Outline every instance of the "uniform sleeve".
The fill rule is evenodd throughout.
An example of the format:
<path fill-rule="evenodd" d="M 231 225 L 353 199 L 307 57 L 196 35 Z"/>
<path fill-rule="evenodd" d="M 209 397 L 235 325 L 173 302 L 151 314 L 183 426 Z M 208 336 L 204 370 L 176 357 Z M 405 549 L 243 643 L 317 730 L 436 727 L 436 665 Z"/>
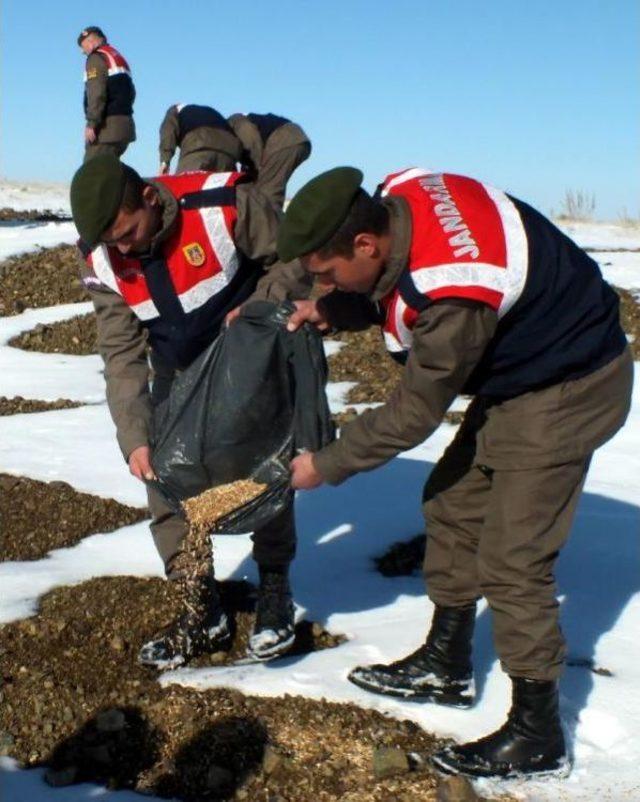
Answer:
<path fill-rule="evenodd" d="M 81 269 L 81 277 L 91 296 L 96 312 L 98 349 L 105 365 L 106 395 L 110 413 L 116 427 L 117 439 L 125 460 L 134 449 L 142 445 L 148 445 L 151 419 L 151 406 L 149 392 L 149 369 L 146 350 L 146 334 L 138 319 L 118 294 L 101 284 L 83 262 Z"/>
<path fill-rule="evenodd" d="M 85 85 L 87 98 L 86 122 L 88 127 L 97 128 L 104 122 L 107 98 L 107 87 L 108 69 L 104 60 L 98 53 L 93 53 L 88 57 L 86 65 L 86 75 L 87 79 Z"/>
<path fill-rule="evenodd" d="M 266 274 L 260 280 L 255 291 L 250 300 L 267 300 L 278 302 L 287 299 L 306 299 L 310 293 L 314 278 L 304 270 L 298 259 L 288 263 L 278 261 L 276 251 L 276 236 L 282 212 L 252 183 L 238 185 L 236 192 L 236 201 L 238 217 L 236 227 L 236 243 L 241 252 L 250 259 L 262 261 L 265 266 Z"/>
<path fill-rule="evenodd" d="M 255 173 L 260 165 L 262 154 L 262 141 L 256 126 L 243 114 L 237 113 L 230 116 L 227 121 L 241 144 L 242 150 L 240 161 L 243 169 L 250 174 Z"/>
<path fill-rule="evenodd" d="M 281 215 L 279 211 L 263 193 L 258 189 L 254 183 L 239 184 L 236 189 L 236 195 L 237 219 L 235 233 L 237 246 L 244 255 L 250 259 L 271 262 L 276 262 L 276 237 Z"/>
<path fill-rule="evenodd" d="M 174 104 L 168 109 L 160 127 L 160 135 L 159 148 L 160 162 L 164 162 L 168 165 L 174 155 L 179 143 L 179 124 L 177 108 Z"/>
<path fill-rule="evenodd" d="M 342 429 L 340 438 L 315 454 L 316 469 L 328 483 L 336 485 L 358 472 L 374 469 L 400 453 L 422 443 L 440 424 L 447 409 L 460 391 L 485 350 L 495 331 L 497 320 L 496 312 L 483 304 L 456 304 L 442 300 L 420 313 L 413 332 L 413 346 L 400 382 L 385 405 L 365 412 Z"/>
<path fill-rule="evenodd" d="M 256 289 L 248 301 L 259 300 L 264 300 L 278 303 L 284 300 L 303 300 L 308 298 L 313 286 L 313 276 L 304 270 L 298 259 L 288 263 L 277 261 L 267 268 L 267 273 L 259 280 Z"/>

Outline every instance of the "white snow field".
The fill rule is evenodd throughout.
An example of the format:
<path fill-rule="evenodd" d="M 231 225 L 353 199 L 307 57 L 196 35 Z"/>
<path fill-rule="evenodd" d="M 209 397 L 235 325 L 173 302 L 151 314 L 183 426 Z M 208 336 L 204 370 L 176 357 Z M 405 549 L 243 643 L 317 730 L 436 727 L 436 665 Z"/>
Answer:
<path fill-rule="evenodd" d="M 423 529 L 419 501 L 425 475 L 451 439 L 455 428 L 444 423 L 426 443 L 372 473 L 360 475 L 338 487 L 297 494 L 300 545 L 292 576 L 299 614 L 323 622 L 330 631 L 345 633 L 350 640 L 338 648 L 267 664 L 228 668 L 184 669 L 163 676 L 162 680 L 204 688 L 224 685 L 258 695 L 300 694 L 317 699 L 351 702 L 415 721 L 431 731 L 461 739 L 478 738 L 501 724 L 509 705 L 509 682 L 496 663 L 487 608 L 481 607 L 475 640 L 478 704 L 466 711 L 401 701 L 368 694 L 346 682 L 346 673 L 356 663 L 393 660 L 413 650 L 423 640 L 432 611 L 420 577 L 384 578 L 374 570 L 371 559 L 397 540 L 405 540 Z M 636 365 L 637 378 L 631 415 L 625 428 L 595 455 L 570 541 L 560 557 L 558 572 L 563 624 L 571 659 L 561 684 L 562 711 L 575 760 L 572 775 L 564 781 L 479 782 L 475 786 L 485 795 L 507 792 L 529 802 L 640 801 L 640 478 L 640 368 Z M 30 311 L 0 321 L 0 395 L 50 400 L 61 396 L 87 402 L 84 408 L 0 417 L 0 470 L 43 480 L 64 480 L 79 490 L 143 506 L 143 487 L 130 476 L 119 453 L 106 406 L 99 358 L 21 352 L 5 344 L 17 333 L 40 323 L 64 319 L 87 310 L 86 304 Z M 42 594 L 57 586 L 106 575 L 159 576 L 162 570 L 144 523 L 89 537 L 73 548 L 57 550 L 40 561 L 0 564 L 0 623 L 32 615 Z M 640 230 L 616 225 L 578 224 L 565 227 L 581 245 L 601 249 L 595 256 L 612 283 L 640 292 Z M 0 758 L 0 792 L 3 802 L 78 802 L 93 799 L 132 802 L 140 796 L 87 785 L 52 790 L 42 782 L 42 770 L 23 771 L 10 758 Z M 222 536 L 216 554 L 217 576 L 256 579 L 247 536 Z M 44 226 L 0 226 L 0 256 L 24 251 L 43 243 Z M 349 384 L 330 386 L 332 408 L 340 410 Z M 75 234 L 61 226 L 55 230 L 60 242 L 73 240 Z M 592 673 L 586 663 L 611 674 Z M 0 207 L 8 204 L 1 184 Z M 38 208 L 30 198 L 23 208 Z"/>

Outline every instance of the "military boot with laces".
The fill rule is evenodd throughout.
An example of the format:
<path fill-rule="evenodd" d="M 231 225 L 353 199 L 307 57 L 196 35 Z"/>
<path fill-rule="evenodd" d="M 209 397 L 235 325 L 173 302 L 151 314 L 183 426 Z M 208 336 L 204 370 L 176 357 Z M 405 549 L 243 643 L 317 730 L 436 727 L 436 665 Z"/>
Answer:
<path fill-rule="evenodd" d="M 254 629 L 249 641 L 247 655 L 255 660 L 266 661 L 282 655 L 290 649 L 295 639 L 294 622 L 294 605 L 286 571 L 273 571 L 261 569 Z"/>
<path fill-rule="evenodd" d="M 517 778 L 566 777 L 570 771 L 570 765 L 559 715 L 557 682 L 512 677 L 513 689 L 512 706 L 505 724 L 497 731 L 474 742 L 444 748 L 433 755 L 431 759 L 437 770 L 448 774 L 460 774 L 474 778 L 483 777 Z"/>
<path fill-rule="evenodd" d="M 444 607 L 436 606 L 429 634 L 425 643 L 409 656 L 387 665 L 379 664 L 355 667 L 348 676 L 349 680 L 363 689 L 380 694 L 459 707 L 469 707 L 474 703 L 475 691 L 471 659 L 471 644 L 475 620 L 476 605 L 463 607 Z"/>
<path fill-rule="evenodd" d="M 183 610 L 173 622 L 141 647 L 138 657 L 139 663 L 162 670 L 173 669 L 202 654 L 215 652 L 228 645 L 230 636 L 228 620 L 222 606 L 213 576 L 187 582 L 183 602 Z"/>

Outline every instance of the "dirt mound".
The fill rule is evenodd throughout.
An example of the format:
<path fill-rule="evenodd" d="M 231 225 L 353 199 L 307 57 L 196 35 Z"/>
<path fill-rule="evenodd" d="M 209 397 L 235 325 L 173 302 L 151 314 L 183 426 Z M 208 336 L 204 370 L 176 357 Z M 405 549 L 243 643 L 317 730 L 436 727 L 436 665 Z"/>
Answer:
<path fill-rule="evenodd" d="M 409 721 L 402 722 L 350 705 L 308 700 L 301 697 L 259 698 L 224 689 L 197 691 L 177 686 L 161 688 L 154 672 L 137 665 L 136 654 L 141 643 L 171 618 L 179 605 L 170 582 L 119 577 L 96 579 L 77 586 L 57 589 L 44 597 L 38 616 L 0 628 L 4 684 L 0 726 L 12 743 L 9 752 L 26 766 L 50 764 L 49 781 L 59 784 L 92 779 L 116 788 L 127 787 L 186 800 L 243 799 L 247 801 L 281 799 L 293 802 L 313 800 L 433 800 L 436 780 L 424 766 L 424 759 L 440 742 Z M 222 583 L 223 602 L 236 621 L 236 637 L 232 651 L 224 660 L 243 652 L 251 622 L 252 593 L 246 583 Z M 372 749 L 387 745 L 413 754 L 412 761 L 422 769 L 376 781 L 372 773 Z M 334 646 L 336 638 L 317 625 L 307 625 L 312 638 L 300 651 Z"/>
<path fill-rule="evenodd" d="M 328 359 L 330 381 L 335 382 L 347 381 L 358 382 L 358 386 L 351 389 L 346 398 L 347 403 L 365 403 L 384 402 L 388 397 L 400 378 L 402 367 L 391 358 L 386 350 L 379 328 L 373 327 L 363 332 L 344 332 L 332 338 L 346 344 Z"/>
<path fill-rule="evenodd" d="M 43 210 L 16 210 L 8 207 L 0 208 L 0 222 L 66 222 L 72 219 L 70 215 L 67 215 L 47 209 Z"/>
<path fill-rule="evenodd" d="M 0 396 L 0 416 L 29 413 L 71 408 L 75 408 L 84 405 L 80 402 L 75 402 L 68 399 L 59 399 L 49 402 L 31 399 L 26 399 L 20 396 L 16 396 L 11 398 Z"/>
<path fill-rule="evenodd" d="M 61 353 L 77 355 L 97 354 L 97 332 L 95 315 L 91 313 L 52 324 L 38 324 L 33 329 L 26 331 L 10 340 L 8 345 L 25 350 L 49 353 Z"/>
<path fill-rule="evenodd" d="M 2 542 L 0 550 L 0 561 L 39 559 L 54 549 L 75 545 L 86 536 L 100 532 L 108 532 L 140 521 L 148 516 L 148 511 L 123 505 L 113 500 L 78 492 L 65 482 L 57 481 L 48 483 L 0 473 L 0 519 L 2 523 Z"/>
<path fill-rule="evenodd" d="M 0 263 L 0 316 L 19 314 L 27 308 L 43 307 L 66 303 L 88 301 L 89 297 L 79 278 L 77 250 L 74 246 L 62 245 L 57 247 L 44 249 L 35 252 L 12 257 Z"/>

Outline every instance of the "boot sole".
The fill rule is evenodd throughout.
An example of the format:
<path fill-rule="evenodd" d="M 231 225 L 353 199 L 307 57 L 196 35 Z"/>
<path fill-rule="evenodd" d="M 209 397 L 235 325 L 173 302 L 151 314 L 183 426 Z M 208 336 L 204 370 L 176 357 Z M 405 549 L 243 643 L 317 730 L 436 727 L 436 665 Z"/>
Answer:
<path fill-rule="evenodd" d="M 255 652 L 248 648 L 246 658 L 250 662 L 267 662 L 281 656 L 285 655 L 293 645 L 295 640 L 295 631 L 287 640 L 280 643 L 270 649 L 263 652 Z"/>
<path fill-rule="evenodd" d="M 566 779 L 571 772 L 571 763 L 566 757 L 556 769 L 552 769 L 537 771 L 511 771 L 505 774 L 492 773 L 488 771 L 466 769 L 450 765 L 436 756 L 432 754 L 430 761 L 434 768 L 440 773 L 448 776 L 457 775 L 468 777 L 472 779 L 491 779 L 510 780 L 514 779 L 523 780 L 556 779 Z"/>
<path fill-rule="evenodd" d="M 351 683 L 367 691 L 380 695 L 403 699 L 411 701 L 429 702 L 445 706 L 461 708 L 469 708 L 474 705 L 475 699 L 474 697 L 468 699 L 450 694 L 429 692 L 430 693 L 421 693 L 417 691 L 403 690 L 390 686 L 374 685 L 368 683 L 355 677 L 350 674 L 347 678 Z"/>

